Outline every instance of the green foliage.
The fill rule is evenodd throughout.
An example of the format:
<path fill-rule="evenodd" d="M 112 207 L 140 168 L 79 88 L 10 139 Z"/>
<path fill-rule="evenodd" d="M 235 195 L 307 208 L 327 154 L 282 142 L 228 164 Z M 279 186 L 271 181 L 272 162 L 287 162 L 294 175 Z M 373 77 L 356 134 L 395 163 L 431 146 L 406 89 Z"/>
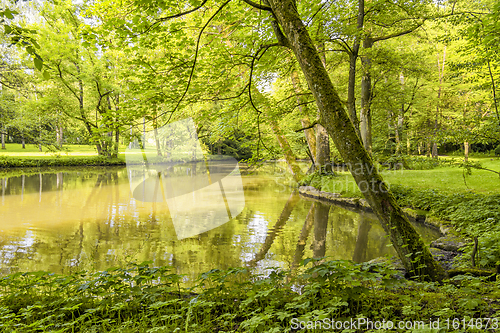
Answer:
<path fill-rule="evenodd" d="M 299 274 L 293 275 L 275 268 L 264 269 L 266 275 L 250 275 L 246 268 L 214 269 L 200 275 L 194 288 L 185 288 L 182 284 L 183 276 L 171 272 L 170 267 L 151 267 L 149 262 L 130 265 L 124 268 L 113 268 L 100 272 L 82 272 L 64 276 L 45 272 L 17 273 L 0 278 L 0 330 L 29 332 L 48 331 L 65 332 L 69 331 L 88 332 L 102 331 L 187 332 L 291 332 L 293 323 L 320 321 L 325 324 L 332 320 L 347 320 L 362 317 L 377 320 L 421 320 L 427 322 L 438 319 L 497 317 L 500 310 L 498 302 L 491 302 L 499 283 L 488 283 L 478 278 L 459 276 L 441 285 L 401 280 L 390 266 L 371 263 L 357 264 L 346 260 L 327 261 L 323 258 L 302 260 Z M 319 329 L 310 332 L 323 331 Z"/>
<path fill-rule="evenodd" d="M 483 233 L 478 237 L 478 248 L 476 256 L 476 265 L 480 268 L 494 268 L 500 264 L 500 231 L 496 230 L 498 231 L 494 231 Z M 470 266 L 471 262 L 472 252 L 473 254 L 474 243 L 470 242 L 463 249 L 463 255 L 457 258 L 457 262 L 463 267 Z"/>
<path fill-rule="evenodd" d="M 433 190 L 418 190 L 399 185 L 392 185 L 391 189 L 397 200 L 400 205 L 421 209 L 429 211 L 432 215 L 444 220 L 450 221 L 455 229 L 470 237 L 478 237 L 480 249 L 483 254 L 480 258 L 479 264 L 483 267 L 493 267 L 500 263 L 500 216 L 500 194 L 487 195 L 483 194 L 467 193 L 443 193 Z M 470 244 L 465 250 L 465 254 L 462 261 L 469 261 L 472 249 Z"/>
<path fill-rule="evenodd" d="M 299 183 L 300 186 L 311 186 L 319 190 L 328 192 L 332 192 L 333 191 L 329 191 L 327 187 L 330 182 L 336 178 L 334 177 L 338 177 L 336 173 L 330 173 L 326 174 L 322 172 L 321 172 L 316 171 L 310 174 L 309 174 L 302 179 Z"/>
<path fill-rule="evenodd" d="M 430 170 L 435 168 L 439 166 L 442 161 L 438 159 L 425 157 L 421 156 L 399 155 L 392 155 L 388 157 L 383 157 L 379 158 L 379 163 L 390 170 L 397 170 L 401 169 L 414 170 Z"/>
<path fill-rule="evenodd" d="M 38 168 L 41 167 L 64 166 L 92 166 L 125 165 L 125 161 L 121 159 L 117 158 L 110 159 L 103 156 L 79 157 L 61 157 L 47 158 L 33 159 L 9 157 L 0 156 L 0 168 L 30 167 L 34 167 Z"/>
<path fill-rule="evenodd" d="M 500 143 L 495 149 L 494 151 L 495 155 L 496 156 L 500 156 Z"/>

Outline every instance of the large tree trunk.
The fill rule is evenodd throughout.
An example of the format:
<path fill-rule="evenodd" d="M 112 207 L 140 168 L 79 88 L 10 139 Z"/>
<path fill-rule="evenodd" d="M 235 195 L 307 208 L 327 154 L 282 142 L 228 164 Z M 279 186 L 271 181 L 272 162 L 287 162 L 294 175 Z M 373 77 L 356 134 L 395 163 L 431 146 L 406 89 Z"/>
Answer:
<path fill-rule="evenodd" d="M 287 44 L 293 51 L 301 67 L 318 107 L 320 115 L 320 121 L 329 133 L 343 159 L 348 165 L 355 180 L 371 207 L 378 217 L 385 231 L 390 235 L 391 241 L 409 275 L 415 277 L 439 280 L 443 278 L 445 274 L 443 269 L 436 262 L 418 234 L 412 226 L 374 166 L 372 159 L 357 136 L 354 126 L 345 110 L 313 43 L 305 26 L 299 16 L 294 0 L 269 0 L 272 10 L 284 32 Z"/>

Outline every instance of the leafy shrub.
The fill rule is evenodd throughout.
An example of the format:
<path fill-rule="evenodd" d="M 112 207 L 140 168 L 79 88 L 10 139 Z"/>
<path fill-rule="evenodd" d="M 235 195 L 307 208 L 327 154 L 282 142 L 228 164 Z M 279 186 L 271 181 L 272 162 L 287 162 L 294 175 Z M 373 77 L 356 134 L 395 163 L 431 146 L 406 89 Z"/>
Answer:
<path fill-rule="evenodd" d="M 408 281 L 398 278 L 396 271 L 385 264 L 365 263 L 358 264 L 345 260 L 327 261 L 323 258 L 302 260 L 298 271 L 293 274 L 273 267 L 263 269 L 266 275 L 251 275 L 247 268 L 214 269 L 201 275 L 192 288 L 183 287 L 181 283 L 183 277 L 171 272 L 169 267 L 153 267 L 147 262 L 122 268 L 113 268 L 100 272 L 82 272 L 66 276 L 44 272 L 18 273 L 0 278 L 0 332 L 190 332 L 285 332 L 296 331 L 290 326 L 295 321 L 327 323 L 331 320 L 348 321 L 352 318 L 369 318 L 373 321 L 429 320 L 468 317 L 473 318 L 498 317 L 500 306 L 497 302 L 490 302 L 498 288 L 498 282 L 487 283 L 478 278 L 458 276 L 450 283 L 439 284 Z M 313 329 L 306 331 L 319 332 L 325 330 Z"/>
<path fill-rule="evenodd" d="M 391 155 L 393 156 L 379 158 L 379 162 L 382 166 L 387 168 L 391 170 L 395 170 L 403 168 L 410 170 L 428 170 L 433 169 L 440 166 L 442 162 L 440 159 L 418 156 L 396 155 Z"/>
<path fill-rule="evenodd" d="M 334 178 L 338 176 L 334 173 L 325 174 L 317 171 L 305 176 L 299 183 L 300 186 L 311 186 L 319 190 L 323 191 L 327 191 L 329 190 L 325 187 L 330 183 L 330 181 Z"/>
<path fill-rule="evenodd" d="M 496 156 L 500 156 L 500 143 L 495 149 L 494 151 L 495 155 Z"/>
<path fill-rule="evenodd" d="M 459 193 L 449 194 L 443 193 L 433 190 L 417 190 L 399 185 L 392 185 L 391 189 L 397 200 L 400 205 L 427 210 L 433 215 L 441 219 L 450 221 L 455 227 L 458 230 L 470 237 L 478 237 L 479 243 L 483 254 L 480 258 L 479 264 L 484 267 L 492 267 L 500 264 L 500 194 L 489 195 L 470 193 Z M 464 258 L 469 258 L 473 248 L 469 245 L 465 250 Z"/>
<path fill-rule="evenodd" d="M 500 231 L 495 231 L 491 232 L 485 233 L 478 237 L 478 250 L 476 256 L 476 265 L 482 268 L 494 268 L 500 264 Z M 463 256 L 457 257 L 457 261 L 460 266 L 469 266 L 474 246 L 474 243 L 468 243 L 463 249 Z"/>

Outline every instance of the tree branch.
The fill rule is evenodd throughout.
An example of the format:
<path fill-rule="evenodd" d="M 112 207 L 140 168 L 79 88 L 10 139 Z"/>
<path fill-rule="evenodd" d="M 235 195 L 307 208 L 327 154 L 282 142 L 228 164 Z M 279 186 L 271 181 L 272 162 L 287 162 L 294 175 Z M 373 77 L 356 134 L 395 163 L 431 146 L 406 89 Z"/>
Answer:
<path fill-rule="evenodd" d="M 199 51 L 199 46 L 202 34 L 208 25 L 231 0 L 228 0 L 220 6 L 217 10 L 207 21 L 200 31 L 197 39 L 195 55 L 193 63 L 187 84 L 183 94 L 172 111 L 169 118 L 166 123 L 168 123 L 172 117 L 174 112 L 177 110 L 180 104 L 184 99 L 189 89 L 193 76 L 198 57 Z M 154 118 L 155 120 L 167 112 L 165 112 Z"/>
<path fill-rule="evenodd" d="M 162 22 L 171 19 L 184 16 L 185 15 L 187 15 L 198 10 L 205 5 L 205 3 L 209 0 L 203 0 L 203 1 L 199 6 L 187 11 L 164 17 L 158 19 L 158 21 Z"/>
<path fill-rule="evenodd" d="M 318 123 L 318 121 L 314 121 L 312 124 L 306 127 L 296 130 L 295 131 L 296 133 L 300 132 L 304 130 L 310 129 L 317 125 Z"/>
<path fill-rule="evenodd" d="M 252 80 L 254 65 L 256 60 L 260 60 L 261 58 L 265 53 L 268 49 L 274 46 L 280 46 L 280 44 L 278 43 L 273 43 L 275 44 L 270 44 L 261 46 L 257 51 L 253 57 L 252 60 L 250 67 L 249 81 L 248 84 L 248 92 L 251 104 L 254 109 L 255 109 L 260 115 L 261 111 L 257 109 L 253 101 L 252 95 L 251 92 Z M 263 52 L 259 55 L 259 54 L 260 52 Z"/>
<path fill-rule="evenodd" d="M 250 0 L 242 0 L 246 3 L 253 7 L 258 9 L 267 11 L 272 12 L 272 8 L 271 7 L 256 3 Z"/>

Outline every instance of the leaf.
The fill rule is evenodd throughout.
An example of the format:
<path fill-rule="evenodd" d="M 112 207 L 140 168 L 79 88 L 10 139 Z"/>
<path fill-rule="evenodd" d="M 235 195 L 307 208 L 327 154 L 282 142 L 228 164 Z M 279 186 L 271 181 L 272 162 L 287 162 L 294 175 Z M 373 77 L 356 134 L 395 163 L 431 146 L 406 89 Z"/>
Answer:
<path fill-rule="evenodd" d="M 4 12 L 4 16 L 5 16 L 10 19 L 14 19 L 14 15 L 13 14 L 17 12 L 13 12 L 8 9 L 7 8 Z"/>
<path fill-rule="evenodd" d="M 49 80 L 51 77 L 49 72 L 47 71 L 43 71 L 43 76 L 45 80 Z"/>
<path fill-rule="evenodd" d="M 43 61 L 40 59 L 36 57 L 35 57 L 33 61 L 34 61 L 34 64 L 37 70 L 41 71 L 43 67 Z"/>

